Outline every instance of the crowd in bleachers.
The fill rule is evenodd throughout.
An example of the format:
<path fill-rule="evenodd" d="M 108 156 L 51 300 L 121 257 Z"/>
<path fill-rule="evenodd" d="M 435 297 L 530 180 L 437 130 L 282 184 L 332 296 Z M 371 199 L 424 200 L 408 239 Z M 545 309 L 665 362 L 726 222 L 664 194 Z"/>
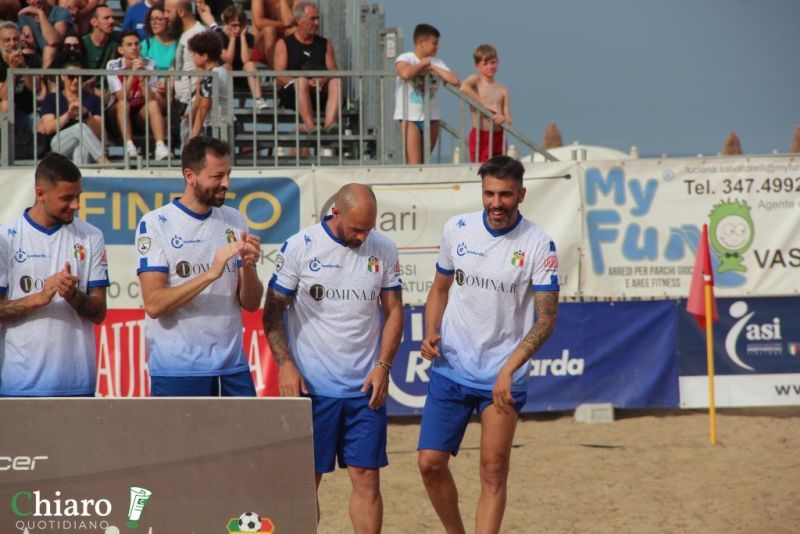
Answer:
<path fill-rule="evenodd" d="M 224 87 L 226 71 L 254 71 L 273 67 L 272 56 L 276 41 L 294 30 L 293 0 L 263 0 L 254 7 L 252 27 L 242 6 L 226 0 L 129 0 L 123 4 L 124 18 L 120 21 L 105 0 L 20 0 L 0 0 L 0 64 L 0 113 L 9 111 L 8 69 L 44 68 L 65 69 L 62 76 L 17 75 L 13 94 L 15 159 L 33 158 L 33 135 L 37 135 L 39 158 L 50 149 L 71 157 L 76 163 L 108 162 L 107 145 L 116 141 L 131 159 L 143 155 L 159 161 L 169 158 L 169 135 L 177 146 L 209 125 L 211 78 L 141 77 L 124 73 L 129 70 L 214 70 Z M 258 77 L 235 78 L 236 86 L 250 92 L 257 112 L 268 108 Z M 109 72 L 104 78 L 67 73 L 74 69 L 102 69 Z M 151 146 L 136 146 L 147 133 Z M 101 130 L 111 138 L 101 142 Z"/>

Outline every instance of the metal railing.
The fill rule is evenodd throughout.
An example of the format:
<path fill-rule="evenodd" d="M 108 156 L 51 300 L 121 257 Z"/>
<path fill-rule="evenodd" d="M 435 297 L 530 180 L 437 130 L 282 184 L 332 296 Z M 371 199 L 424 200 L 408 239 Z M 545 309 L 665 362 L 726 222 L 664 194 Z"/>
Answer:
<path fill-rule="evenodd" d="M 78 84 L 78 101 L 82 101 L 84 91 L 91 90 L 100 97 L 100 131 L 98 136 L 104 149 L 120 151 L 121 158 L 105 163 L 81 163 L 85 167 L 173 167 L 179 151 L 176 139 L 187 140 L 185 129 L 192 131 L 194 115 L 193 98 L 186 104 L 182 114 L 175 113 L 175 106 L 183 106 L 172 98 L 174 84 L 188 81 L 192 87 L 201 79 L 210 78 L 212 86 L 210 116 L 211 134 L 231 143 L 233 150 L 232 165 L 239 167 L 322 165 L 398 165 L 406 162 L 406 136 L 402 134 L 402 122 L 387 116 L 390 103 L 394 102 L 396 73 L 392 71 L 239 71 L 229 73 L 225 81 L 212 71 L 119 70 L 113 71 L 97 69 L 9 69 L 7 81 L 9 112 L 0 116 L 0 162 L 3 166 L 36 164 L 47 136 L 36 135 L 42 119 L 37 106 L 44 97 L 38 90 L 44 79 L 48 92 L 62 93 L 63 85 L 60 75 L 79 75 L 84 82 L 93 78 L 94 84 Z M 144 113 L 144 129 L 135 138 L 144 141 L 140 157 L 133 159 L 124 146 L 130 113 L 125 113 L 121 129 L 122 146 L 110 144 L 111 137 L 107 131 L 110 99 L 107 76 L 120 77 L 124 80 L 132 76 L 139 77 L 146 88 L 154 78 L 167 86 L 164 108 L 166 143 L 170 153 L 165 161 L 156 161 L 151 146 L 152 132 L 149 113 Z M 336 129 L 324 131 L 322 96 L 318 91 L 312 91 L 314 124 L 318 127 L 310 132 L 303 131 L 298 92 L 294 91 L 294 110 L 281 107 L 278 100 L 280 91 L 278 77 L 337 78 L 340 84 L 336 106 Z M 32 76 L 34 109 L 33 114 L 33 160 L 15 158 L 13 138 L 18 118 L 14 112 L 15 86 L 18 78 Z M 463 154 L 467 154 L 467 125 L 475 113 L 479 125 L 484 118 L 490 121 L 494 113 L 453 86 L 441 83 L 459 101 L 458 127 L 442 120 L 441 128 L 460 149 Z M 432 162 L 430 129 L 431 79 L 427 74 L 424 81 L 424 162 Z M 510 125 L 504 123 L 499 127 L 522 146 L 541 154 L 548 160 L 557 159 Z M 257 110 L 254 94 L 250 89 L 236 89 L 238 80 L 256 77 L 258 86 L 268 103 L 267 109 Z M 364 110 L 367 102 L 376 103 L 375 92 L 379 96 L 377 113 Z M 449 162 L 449 157 L 442 154 L 442 140 L 439 140 L 437 162 Z M 144 105 L 147 110 L 153 97 L 150 91 L 144 91 Z M 77 149 L 80 158 L 84 156 L 82 133 Z M 61 117 L 60 98 L 56 98 L 56 117 Z M 61 127 L 58 119 L 53 137 L 58 139 Z M 128 108 L 128 92 L 123 90 L 123 105 Z M 84 117 L 82 113 L 76 120 L 81 129 Z M 408 116 L 404 101 L 402 116 Z M 176 135 L 182 124 L 184 131 L 182 135 Z M 398 146 L 386 142 L 396 138 Z"/>

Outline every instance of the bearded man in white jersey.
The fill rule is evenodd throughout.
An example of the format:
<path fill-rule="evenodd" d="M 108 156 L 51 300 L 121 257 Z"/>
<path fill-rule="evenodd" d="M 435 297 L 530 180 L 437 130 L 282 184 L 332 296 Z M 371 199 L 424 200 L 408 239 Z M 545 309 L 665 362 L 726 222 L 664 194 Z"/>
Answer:
<path fill-rule="evenodd" d="M 457 488 L 448 466 L 451 456 L 456 456 L 470 416 L 477 411 L 481 424 L 480 476 L 481 490 L 477 507 L 475 533 L 499 533 L 506 500 L 511 446 L 519 414 L 526 401 L 526 383 L 530 370 L 530 359 L 553 332 L 556 321 L 559 287 L 555 243 L 538 226 L 522 217 L 518 207 L 525 197 L 522 164 L 508 156 L 495 156 L 479 167 L 484 210 L 452 217 L 444 226 L 435 278 L 427 300 L 425 314 L 425 336 L 421 348 L 422 356 L 432 360 L 430 380 L 420 431 L 418 463 L 427 492 L 447 533 L 465 533 L 459 509 Z"/>
<path fill-rule="evenodd" d="M 143 216 L 137 227 L 136 242 L 139 259 L 138 272 L 146 314 L 145 331 L 153 396 L 255 396 L 255 391 L 248 363 L 243 350 L 241 308 L 251 312 L 257 310 L 264 291 L 255 266 L 260 257 L 260 238 L 248 232 L 243 214 L 223 204 L 230 185 L 230 146 L 214 138 L 198 136 L 190 140 L 182 149 L 182 168 L 186 186 L 183 196 Z"/>
<path fill-rule="evenodd" d="M 337 458 L 340 467 L 347 468 L 353 488 L 349 509 L 355 533 L 378 533 L 381 528 L 383 510 L 378 470 L 388 464 L 386 452 L 387 426 L 386 401 L 391 365 L 402 336 L 403 324 L 400 271 L 397 248 L 389 239 L 374 230 L 377 213 L 376 199 L 370 188 L 360 184 L 346 184 L 336 194 L 332 215 L 290 237 L 280 250 L 264 308 L 264 326 L 273 355 L 279 367 L 279 383 L 281 396 L 309 395 L 312 401 L 315 473 L 318 488 L 324 473 L 334 471 Z"/>
<path fill-rule="evenodd" d="M 41 160 L 35 171 L 35 203 L 16 220 L 0 228 L 0 329 L 4 330 L 0 350 L 0 396 L 94 396 L 96 384 L 94 325 L 102 322 L 106 314 L 106 289 L 109 285 L 104 238 L 99 229 L 76 218 L 82 188 L 80 171 L 69 159 L 60 154 L 52 153 Z"/>

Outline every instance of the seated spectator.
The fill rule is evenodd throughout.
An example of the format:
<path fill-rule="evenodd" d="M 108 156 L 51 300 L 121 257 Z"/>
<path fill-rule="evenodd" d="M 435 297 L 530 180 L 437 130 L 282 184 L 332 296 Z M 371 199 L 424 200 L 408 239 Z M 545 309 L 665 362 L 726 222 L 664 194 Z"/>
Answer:
<path fill-rule="evenodd" d="M 35 105 L 33 92 L 35 88 L 39 98 L 43 98 L 46 93 L 42 76 L 23 75 L 15 77 L 14 104 L 14 153 L 16 158 L 28 158 L 33 156 L 33 126 Z M 9 68 L 41 68 L 41 59 L 35 55 L 26 55 L 21 47 L 20 32 L 15 23 L 6 21 L 0 24 L 0 112 L 6 113 L 9 108 L 7 82 Z"/>
<path fill-rule="evenodd" d="M 35 40 L 35 36 L 30 26 L 25 26 L 20 29 L 20 40 L 23 53 L 27 56 L 34 56 L 37 58 L 33 60 L 37 65 L 42 65 L 42 52 Z"/>
<path fill-rule="evenodd" d="M 146 113 L 151 131 L 156 141 L 155 160 L 168 159 L 169 150 L 165 143 L 165 133 L 164 118 L 155 95 L 157 78 L 153 76 L 146 78 L 128 75 L 108 75 L 108 87 L 113 96 L 110 106 L 113 108 L 119 130 L 123 134 L 126 152 L 130 158 L 135 158 L 140 154 L 133 140 L 133 123 L 137 118 L 144 123 Z M 135 30 L 123 32 L 118 50 L 120 57 L 107 63 L 106 70 L 111 71 L 136 70 L 155 70 L 155 64 L 151 59 L 142 57 L 140 40 Z"/>
<path fill-rule="evenodd" d="M 170 70 L 174 64 L 177 47 L 177 40 L 172 28 L 168 23 L 162 2 L 155 2 L 147 13 L 144 23 L 147 38 L 142 41 L 141 55 L 154 61 L 156 70 Z M 172 86 L 169 77 L 162 77 L 157 80 L 156 96 L 163 113 L 167 111 L 167 101 L 170 97 L 171 92 L 168 88 Z"/>
<path fill-rule="evenodd" d="M 225 112 L 228 106 L 227 91 L 227 70 L 221 63 L 222 44 L 219 36 L 214 30 L 207 30 L 191 38 L 188 43 L 188 48 L 192 54 L 194 63 L 199 70 L 217 72 L 219 80 L 218 110 Z M 212 106 L 213 90 L 213 82 L 212 77 L 202 77 L 198 85 L 194 102 L 192 127 L 190 137 L 195 137 L 199 135 L 211 135 L 210 129 L 213 125 L 209 112 Z"/>
<path fill-rule="evenodd" d="M 314 3 L 307 1 L 301 1 L 293 8 L 297 28 L 295 32 L 276 43 L 274 67 L 277 71 L 292 70 L 338 70 L 332 44 L 326 39 L 317 35 L 320 22 L 319 11 Z M 320 108 L 324 108 L 324 131 L 329 132 L 336 131 L 340 89 L 340 79 L 331 77 L 315 78 L 300 77 L 294 78 L 284 76 L 277 79 L 282 86 L 279 90 L 280 107 L 295 109 L 295 96 L 297 100 L 297 110 L 303 122 L 301 130 L 305 132 L 315 131 L 318 126 L 313 113 L 319 95 Z"/>
<path fill-rule="evenodd" d="M 135 30 L 139 35 L 141 40 L 143 41 L 147 38 L 146 25 L 146 18 L 153 4 L 147 0 L 144 0 L 133 5 L 127 8 L 121 30 L 123 31 Z"/>
<path fill-rule="evenodd" d="M 187 44 L 190 38 L 206 30 L 205 26 L 197 22 L 192 11 L 192 3 L 188 0 L 165 0 L 165 14 L 168 19 L 168 24 L 174 25 L 180 35 L 175 60 L 175 71 L 192 71 L 196 69 L 192 59 L 193 55 L 189 50 Z M 181 76 L 174 80 L 175 96 L 180 105 L 172 107 L 178 116 L 182 117 L 193 96 L 195 78 L 188 76 Z M 188 137 L 189 132 L 181 132 L 181 138 Z"/>
<path fill-rule="evenodd" d="M 255 38 L 248 32 L 247 23 L 247 17 L 240 5 L 234 5 L 226 8 L 222 15 L 223 26 L 214 28 L 222 38 L 222 61 L 227 69 L 234 71 L 257 72 L 257 65 L 251 60 Z M 233 80 L 236 88 L 248 87 L 255 100 L 256 110 L 261 111 L 268 107 L 267 101 L 263 99 L 259 78 L 255 76 L 244 78 L 238 77 Z"/>
<path fill-rule="evenodd" d="M 63 7 L 50 5 L 46 0 L 28 0 L 28 6 L 19 11 L 19 27 L 30 26 L 33 32 L 37 45 L 43 52 L 43 67 L 49 67 L 53 60 L 63 37 L 73 24 L 73 16 Z"/>
<path fill-rule="evenodd" d="M 260 61 L 270 66 L 274 65 L 274 51 L 277 41 L 295 31 L 293 9 L 296 0 L 254 0 L 251 4 L 251 13 L 256 39 L 255 43 L 257 54 L 255 61 Z"/>
<path fill-rule="evenodd" d="M 120 39 L 120 33 L 114 30 L 115 23 L 112 9 L 105 5 L 98 5 L 93 9 L 90 21 L 92 28 L 91 32 L 83 36 L 82 40 L 86 50 L 87 68 L 92 69 L 104 69 L 106 65 L 116 54 Z"/>
<path fill-rule="evenodd" d="M 37 127 L 39 133 L 52 137 L 50 144 L 51 150 L 71 158 L 77 164 L 90 163 L 90 158 L 98 163 L 109 163 L 100 139 L 102 125 L 100 117 L 101 110 L 99 97 L 85 90 L 79 97 L 80 76 L 68 71 L 84 68 L 76 59 L 68 59 L 63 65 L 55 63 L 58 67 L 65 69 L 66 73 L 60 76 L 61 93 L 49 93 L 42 104 L 41 118 Z"/>
<path fill-rule="evenodd" d="M 83 42 L 78 34 L 73 31 L 69 31 L 64 37 L 60 47 L 60 53 L 65 54 L 73 54 L 81 57 L 86 64 L 86 51 Z"/>

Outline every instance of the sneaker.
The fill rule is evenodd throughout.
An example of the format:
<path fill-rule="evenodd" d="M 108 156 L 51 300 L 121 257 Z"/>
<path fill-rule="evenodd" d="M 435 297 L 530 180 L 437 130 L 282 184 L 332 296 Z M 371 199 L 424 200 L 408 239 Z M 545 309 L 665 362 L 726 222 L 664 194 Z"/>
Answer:
<path fill-rule="evenodd" d="M 128 157 L 133 159 L 137 158 L 139 154 L 138 149 L 134 143 L 132 142 L 134 141 L 129 140 L 126 144 L 126 150 Z"/>
<path fill-rule="evenodd" d="M 257 111 L 263 111 L 269 108 L 269 105 L 267 101 L 262 97 L 255 100 L 255 106 Z"/>
<path fill-rule="evenodd" d="M 159 141 L 156 145 L 154 155 L 156 160 L 165 160 L 169 157 L 170 153 L 169 149 L 163 141 Z"/>
<path fill-rule="evenodd" d="M 323 132 L 328 135 L 337 135 L 339 132 L 339 127 L 338 123 L 334 123 L 328 126 L 323 129 Z"/>

